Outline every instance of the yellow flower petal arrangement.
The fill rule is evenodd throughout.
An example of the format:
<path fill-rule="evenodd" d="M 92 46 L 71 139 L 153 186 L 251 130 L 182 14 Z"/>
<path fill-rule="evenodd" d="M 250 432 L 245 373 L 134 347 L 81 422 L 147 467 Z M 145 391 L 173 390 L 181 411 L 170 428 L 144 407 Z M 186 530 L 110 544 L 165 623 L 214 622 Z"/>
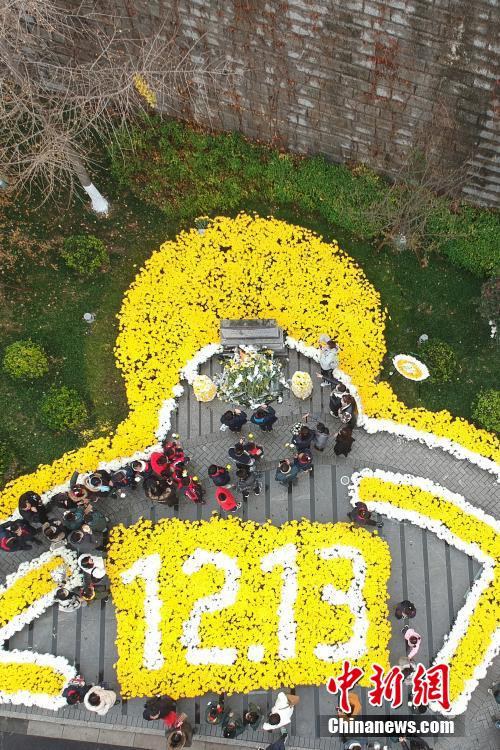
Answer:
<path fill-rule="evenodd" d="M 429 371 L 425 364 L 416 359 L 414 356 L 400 354 L 393 357 L 393 363 L 397 372 L 407 379 L 419 382 L 429 377 Z"/>
<path fill-rule="evenodd" d="M 353 261 L 334 243 L 327 243 L 309 230 L 276 219 L 240 214 L 236 218 L 218 217 L 210 221 L 202 236 L 194 229 L 182 233 L 173 241 L 166 242 L 152 255 L 127 292 L 118 318 L 120 330 L 115 350 L 117 365 L 123 372 L 130 413 L 109 438 L 98 438 L 84 447 L 9 483 L 0 497 L 0 509 L 4 518 L 14 512 L 19 495 L 30 489 L 45 494 L 65 482 L 77 466 L 82 472 L 94 470 L 97 466 L 142 451 L 154 443 L 159 414 L 164 400 L 173 394 L 181 371 L 200 349 L 219 340 L 219 321 L 223 318 L 274 318 L 290 335 L 312 347 L 326 328 L 340 345 L 340 367 L 353 380 L 370 430 L 392 430 L 418 440 L 424 434 L 433 436 L 437 444 L 488 467 L 500 458 L 500 444 L 497 437 L 445 412 L 432 413 L 421 409 L 412 409 L 400 403 L 387 382 L 377 382 L 386 348 L 384 337 L 385 313 L 381 308 L 379 295 Z M 308 313 L 304 315 L 304 297 L 308 302 Z"/>
<path fill-rule="evenodd" d="M 4 642 L 31 622 L 53 604 L 56 591 L 64 580 L 69 588 L 82 584 L 82 579 L 76 565 L 76 554 L 66 549 L 58 551 L 49 551 L 29 562 L 22 563 L 14 574 L 8 576 L 5 585 L 0 588 L 0 643 Z M 76 672 L 65 658 L 28 651 L 6 650 L 0 651 L 0 703 L 34 705 L 55 710 L 66 703 L 61 692 Z"/>
<path fill-rule="evenodd" d="M 196 375 L 193 382 L 193 388 L 194 394 L 198 401 L 203 402 L 208 402 L 214 399 L 217 392 L 217 388 L 214 382 L 206 375 Z"/>
<path fill-rule="evenodd" d="M 353 504 L 358 500 L 366 503 L 368 507 L 397 520 L 409 520 L 414 524 L 432 531 L 452 545 L 480 561 L 483 566 L 482 575 L 475 582 L 463 608 L 458 614 L 454 625 L 442 648 L 435 658 L 435 663 L 446 663 L 450 665 L 450 691 L 451 713 L 462 713 L 479 679 L 485 676 L 487 668 L 500 648 L 500 522 L 466 502 L 463 497 L 424 478 L 365 469 L 352 477 L 351 498 Z"/>
<path fill-rule="evenodd" d="M 313 384 L 312 379 L 309 373 L 301 371 L 296 371 L 293 375 L 291 381 L 291 389 L 296 398 L 305 399 L 309 398 L 313 390 Z"/>
<path fill-rule="evenodd" d="M 316 524 L 306 520 L 290 522 L 281 527 L 215 516 L 208 522 L 191 522 L 167 518 L 154 525 L 145 519 L 130 528 L 116 527 L 111 531 L 111 544 L 107 564 L 117 616 L 118 678 L 125 698 L 167 693 L 175 698 L 197 696 L 208 691 L 245 692 L 259 688 L 275 688 L 283 684 L 322 684 L 340 668 L 343 657 L 350 658 L 368 671 L 374 660 L 387 668 L 390 627 L 388 620 L 386 586 L 390 571 L 390 556 L 387 544 L 377 536 L 347 524 Z"/>

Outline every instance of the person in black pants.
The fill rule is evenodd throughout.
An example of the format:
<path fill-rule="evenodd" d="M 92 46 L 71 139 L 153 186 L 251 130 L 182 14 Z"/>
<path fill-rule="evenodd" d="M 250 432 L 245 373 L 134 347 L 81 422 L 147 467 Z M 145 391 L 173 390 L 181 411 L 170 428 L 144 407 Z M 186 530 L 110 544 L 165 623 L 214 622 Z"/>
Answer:
<path fill-rule="evenodd" d="M 227 411 L 220 417 L 221 425 L 234 432 L 241 432 L 242 427 L 247 421 L 247 416 L 245 412 L 241 410 L 236 408 L 236 409 Z"/>
<path fill-rule="evenodd" d="M 278 420 L 274 409 L 271 405 L 261 404 L 251 417 L 250 421 L 257 426 L 263 431 L 272 431 L 273 425 Z"/>

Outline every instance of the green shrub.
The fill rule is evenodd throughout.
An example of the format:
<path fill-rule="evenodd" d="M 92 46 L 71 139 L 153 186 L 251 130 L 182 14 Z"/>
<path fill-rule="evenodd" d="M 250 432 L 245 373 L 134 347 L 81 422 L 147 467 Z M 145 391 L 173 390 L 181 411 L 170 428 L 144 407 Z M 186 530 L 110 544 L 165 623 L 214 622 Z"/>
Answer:
<path fill-rule="evenodd" d="M 65 239 L 61 251 L 61 255 L 69 268 L 75 271 L 80 275 L 84 277 L 90 277 L 108 263 L 108 253 L 104 244 L 101 240 L 92 235 L 73 235 Z"/>
<path fill-rule="evenodd" d="M 500 320 L 500 276 L 489 280 L 484 283 L 481 288 L 480 311 L 481 317 L 487 321 L 491 320 L 496 321 Z"/>
<path fill-rule="evenodd" d="M 422 237 L 418 237 L 419 253 L 424 257 L 431 252 L 442 252 L 455 264 L 481 277 L 494 274 L 500 269 L 500 215 L 465 205 L 457 212 L 451 209 L 451 201 L 428 192 L 420 197 L 419 207 L 412 207 L 414 191 L 411 182 L 394 191 L 385 180 L 364 165 L 348 166 L 331 163 L 322 156 L 304 158 L 250 142 L 238 133 L 207 134 L 192 126 L 151 116 L 140 125 L 120 131 L 110 150 L 112 173 L 122 187 L 128 187 L 141 199 L 162 209 L 170 219 L 192 220 L 197 215 L 218 212 L 227 213 L 247 207 L 250 201 L 267 202 L 270 208 L 289 205 L 306 213 L 317 213 L 332 226 L 341 228 L 363 239 L 371 240 L 384 237 L 388 217 L 396 226 L 412 210 L 425 214 L 425 221 L 419 216 Z"/>
<path fill-rule="evenodd" d="M 13 460 L 13 455 L 11 450 L 8 444 L 2 439 L 0 439 L 0 480 L 4 479 L 7 472 L 11 467 Z"/>
<path fill-rule="evenodd" d="M 500 391 L 492 389 L 484 390 L 479 393 L 473 406 L 472 416 L 480 425 L 489 430 L 493 431 L 500 432 Z"/>
<path fill-rule="evenodd" d="M 58 387 L 53 385 L 41 401 L 40 414 L 42 422 L 52 430 L 59 431 L 75 430 L 83 424 L 88 417 L 87 407 L 76 390 L 64 386 Z"/>
<path fill-rule="evenodd" d="M 49 368 L 48 359 L 43 348 L 38 344 L 28 339 L 29 340 L 20 340 L 13 343 L 6 347 L 3 362 L 3 369 L 13 378 L 23 380 L 34 380 L 42 377 L 47 373 Z"/>
<path fill-rule="evenodd" d="M 456 378 L 458 370 L 458 363 L 456 355 L 452 347 L 445 342 L 438 339 L 431 339 L 421 346 L 421 353 L 422 359 L 429 369 L 431 379 L 440 382 L 449 382 Z"/>
<path fill-rule="evenodd" d="M 452 263 L 469 271 L 479 277 L 491 276 L 500 273 L 500 244 L 498 240 L 500 233 L 500 215 L 491 211 L 478 209 L 471 206 L 464 205 L 458 213 L 452 213 L 449 209 L 440 211 L 438 216 L 433 217 L 433 227 L 435 232 L 444 238 L 439 245 L 439 250 L 445 254 Z"/>

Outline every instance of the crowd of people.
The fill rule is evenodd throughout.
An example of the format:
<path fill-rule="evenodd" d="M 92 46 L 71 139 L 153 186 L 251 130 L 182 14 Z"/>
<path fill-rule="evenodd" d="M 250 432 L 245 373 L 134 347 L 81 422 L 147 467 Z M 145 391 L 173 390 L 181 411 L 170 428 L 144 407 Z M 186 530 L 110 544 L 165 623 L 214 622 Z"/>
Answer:
<path fill-rule="evenodd" d="M 176 508 L 181 498 L 199 504 L 205 504 L 208 490 L 191 470 L 191 459 L 186 453 L 176 434 L 164 439 L 159 448 L 146 459 L 132 461 L 115 472 L 100 470 L 83 476 L 75 472 L 66 491 L 57 493 L 45 504 L 36 492 L 25 492 L 19 499 L 19 519 L 0 524 L 0 549 L 9 552 L 28 550 L 45 542 L 54 550 L 64 545 L 76 551 L 81 580 L 77 587 L 69 587 L 63 580 L 55 595 L 55 601 L 61 613 L 70 613 L 109 596 L 105 559 L 95 552 L 106 552 L 110 521 L 104 510 L 102 501 L 137 491 L 142 486 L 145 496 L 152 502 Z M 321 386 L 330 388 L 329 407 L 330 415 L 339 419 L 339 428 L 332 437 L 328 427 L 311 413 L 304 414 L 301 421 L 293 426 L 287 447 L 293 454 L 279 460 L 274 476 L 275 481 L 285 486 L 296 484 L 301 476 L 314 470 L 314 452 L 323 452 L 333 436 L 335 454 L 348 456 L 354 442 L 353 433 L 357 419 L 357 403 L 344 384 L 332 376 L 337 364 L 337 345 L 328 336 L 321 343 L 320 371 Z M 221 429 L 241 435 L 236 443 L 230 447 L 224 459 L 207 467 L 208 481 L 213 490 L 213 497 L 222 512 L 234 512 L 252 495 L 259 496 L 263 488 L 263 473 L 259 469 L 265 454 L 265 448 L 256 442 L 252 433 L 242 436 L 242 429 L 247 422 L 264 433 L 272 431 L 279 418 L 271 404 L 261 404 L 250 417 L 240 408 L 229 409 L 220 417 Z M 246 729 L 280 730 L 280 737 L 269 745 L 269 750 L 282 750 L 287 738 L 287 728 L 299 699 L 293 692 L 287 693 L 280 691 L 267 718 L 259 705 L 251 701 L 243 714 L 233 711 L 222 696 L 206 705 L 205 722 L 220 726 L 224 738 L 236 738 Z M 176 702 L 167 696 L 149 698 L 144 707 L 143 718 L 148 721 L 162 721 L 168 731 L 168 747 L 177 750 L 191 745 L 193 728 L 186 714 L 176 710 Z M 121 700 L 106 684 L 88 684 L 80 674 L 67 687 L 64 694 L 69 705 L 82 704 L 89 711 L 103 716 Z M 406 623 L 402 631 L 407 654 L 399 660 L 408 685 L 414 670 L 414 659 L 420 646 L 421 636 Z M 352 522 L 370 526 L 383 526 L 374 520 L 365 504 L 357 503 L 349 515 Z M 407 600 L 396 606 L 395 617 L 407 621 L 417 615 L 414 605 Z M 361 702 L 353 691 L 350 697 L 353 717 L 361 712 Z M 407 740 L 407 747 L 412 750 L 418 746 Z"/>

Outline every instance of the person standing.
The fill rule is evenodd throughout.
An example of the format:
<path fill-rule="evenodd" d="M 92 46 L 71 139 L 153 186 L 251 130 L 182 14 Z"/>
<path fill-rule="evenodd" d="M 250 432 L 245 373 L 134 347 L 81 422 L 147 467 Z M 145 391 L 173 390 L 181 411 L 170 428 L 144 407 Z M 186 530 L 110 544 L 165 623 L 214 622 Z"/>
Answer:
<path fill-rule="evenodd" d="M 310 429 L 307 425 L 302 425 L 297 433 L 292 434 L 291 442 L 296 448 L 298 452 L 309 450 L 314 438 L 314 431 Z"/>
<path fill-rule="evenodd" d="M 220 417 L 221 429 L 228 429 L 233 432 L 241 432 L 242 428 L 247 421 L 247 416 L 245 412 L 237 408 L 233 410 L 228 410 Z"/>
<path fill-rule="evenodd" d="M 357 406 L 355 400 L 351 394 L 344 394 L 341 399 L 341 403 L 338 410 L 338 416 L 342 423 L 352 429 L 356 428 L 358 413 Z"/>
<path fill-rule="evenodd" d="M 219 697 L 218 701 L 208 701 L 205 712 L 205 721 L 210 724 L 216 725 L 221 724 L 228 709 L 225 709 L 225 697 L 223 692 Z"/>
<path fill-rule="evenodd" d="M 233 739 L 242 734 L 245 728 L 242 718 L 240 715 L 230 710 L 224 717 L 222 724 L 222 733 L 224 738 L 229 738 Z"/>
<path fill-rule="evenodd" d="M 275 475 L 275 480 L 286 486 L 297 483 L 297 477 L 299 473 L 299 466 L 287 459 L 282 459 L 277 467 Z"/>
<path fill-rule="evenodd" d="M 280 691 L 277 696 L 275 703 L 268 717 L 268 720 L 262 726 L 263 730 L 270 731 L 289 725 L 296 705 L 300 702 L 300 697 L 292 694 L 285 694 L 284 692 Z"/>
<path fill-rule="evenodd" d="M 262 717 L 262 709 L 258 705 L 253 702 L 249 702 L 248 709 L 243 715 L 243 724 L 246 726 L 251 726 L 254 731 L 259 727 Z"/>
<path fill-rule="evenodd" d="M 247 501 L 251 491 L 257 496 L 261 494 L 261 486 L 255 473 L 250 471 L 247 467 L 241 467 L 236 472 L 237 481 L 236 490 L 242 494 L 244 501 Z"/>
<path fill-rule="evenodd" d="M 294 459 L 294 463 L 298 470 L 302 472 L 311 472 L 313 469 L 313 460 L 312 455 L 310 450 L 305 450 L 298 453 Z"/>
<path fill-rule="evenodd" d="M 338 366 L 338 347 L 336 341 L 332 339 L 328 339 L 327 341 L 320 341 L 320 352 L 319 361 L 321 372 L 317 373 L 317 377 L 322 379 L 321 387 L 325 387 L 329 385 L 333 372 Z"/>
<path fill-rule="evenodd" d="M 333 387 L 330 394 L 329 405 L 329 409 L 331 416 L 337 417 L 339 409 L 341 405 L 341 400 L 344 395 L 348 394 L 347 387 L 340 381 L 335 378 L 332 382 Z"/>
<path fill-rule="evenodd" d="M 143 718 L 148 721 L 163 719 L 170 713 L 176 711 L 176 702 L 168 696 L 163 696 L 161 697 L 155 697 L 148 699 L 144 705 Z"/>
<path fill-rule="evenodd" d="M 371 513 L 368 509 L 365 503 L 361 502 L 356 502 L 354 508 L 347 514 L 351 521 L 359 523 L 361 525 L 375 526 L 379 528 L 383 527 L 383 523 L 377 522 L 371 518 Z"/>
<path fill-rule="evenodd" d="M 251 422 L 259 427 L 263 431 L 272 431 L 274 423 L 278 420 L 276 413 L 273 407 L 269 404 L 261 404 L 250 418 Z"/>
<path fill-rule="evenodd" d="M 245 450 L 243 442 L 241 440 L 234 446 L 228 449 L 228 455 L 231 459 L 235 461 L 237 468 L 246 467 L 251 468 L 255 463 L 255 459 Z"/>
<path fill-rule="evenodd" d="M 75 593 L 65 588 L 59 588 L 55 595 L 55 603 L 57 603 L 60 612 L 72 612 L 78 610 L 81 606 L 81 601 L 79 596 Z"/>
<path fill-rule="evenodd" d="M 42 501 L 41 496 L 37 493 L 30 491 L 24 493 L 20 496 L 18 506 L 19 512 L 23 520 L 32 527 L 37 526 L 42 526 L 48 519 L 47 513 Z"/>
<path fill-rule="evenodd" d="M 106 689 L 98 685 L 95 685 L 87 692 L 84 698 L 84 705 L 89 711 L 94 712 L 101 716 L 106 715 L 111 708 L 116 704 L 120 703 L 114 691 Z"/>
<path fill-rule="evenodd" d="M 212 464 L 208 468 L 208 475 L 216 487 L 222 487 L 229 486 L 231 482 L 231 478 L 227 467 L 224 467 Z"/>
<path fill-rule="evenodd" d="M 346 457 L 348 456 L 352 448 L 352 445 L 355 441 L 352 435 L 352 428 L 346 425 L 337 432 L 335 436 L 334 452 L 336 456 L 344 455 Z"/>
<path fill-rule="evenodd" d="M 403 629 L 405 642 L 406 646 L 406 652 L 408 660 L 410 661 L 414 659 L 418 652 L 421 644 L 422 638 L 420 634 L 412 628 L 406 625 Z"/>
<path fill-rule="evenodd" d="M 417 612 L 415 606 L 410 600 L 404 600 L 397 604 L 395 608 L 395 616 L 397 620 L 406 619 L 411 619 L 415 617 Z"/>
<path fill-rule="evenodd" d="M 215 498 L 220 508 L 228 512 L 230 512 L 241 508 L 242 504 L 241 502 L 237 502 L 235 497 L 233 493 L 227 488 L 217 487 L 215 494 Z"/>

